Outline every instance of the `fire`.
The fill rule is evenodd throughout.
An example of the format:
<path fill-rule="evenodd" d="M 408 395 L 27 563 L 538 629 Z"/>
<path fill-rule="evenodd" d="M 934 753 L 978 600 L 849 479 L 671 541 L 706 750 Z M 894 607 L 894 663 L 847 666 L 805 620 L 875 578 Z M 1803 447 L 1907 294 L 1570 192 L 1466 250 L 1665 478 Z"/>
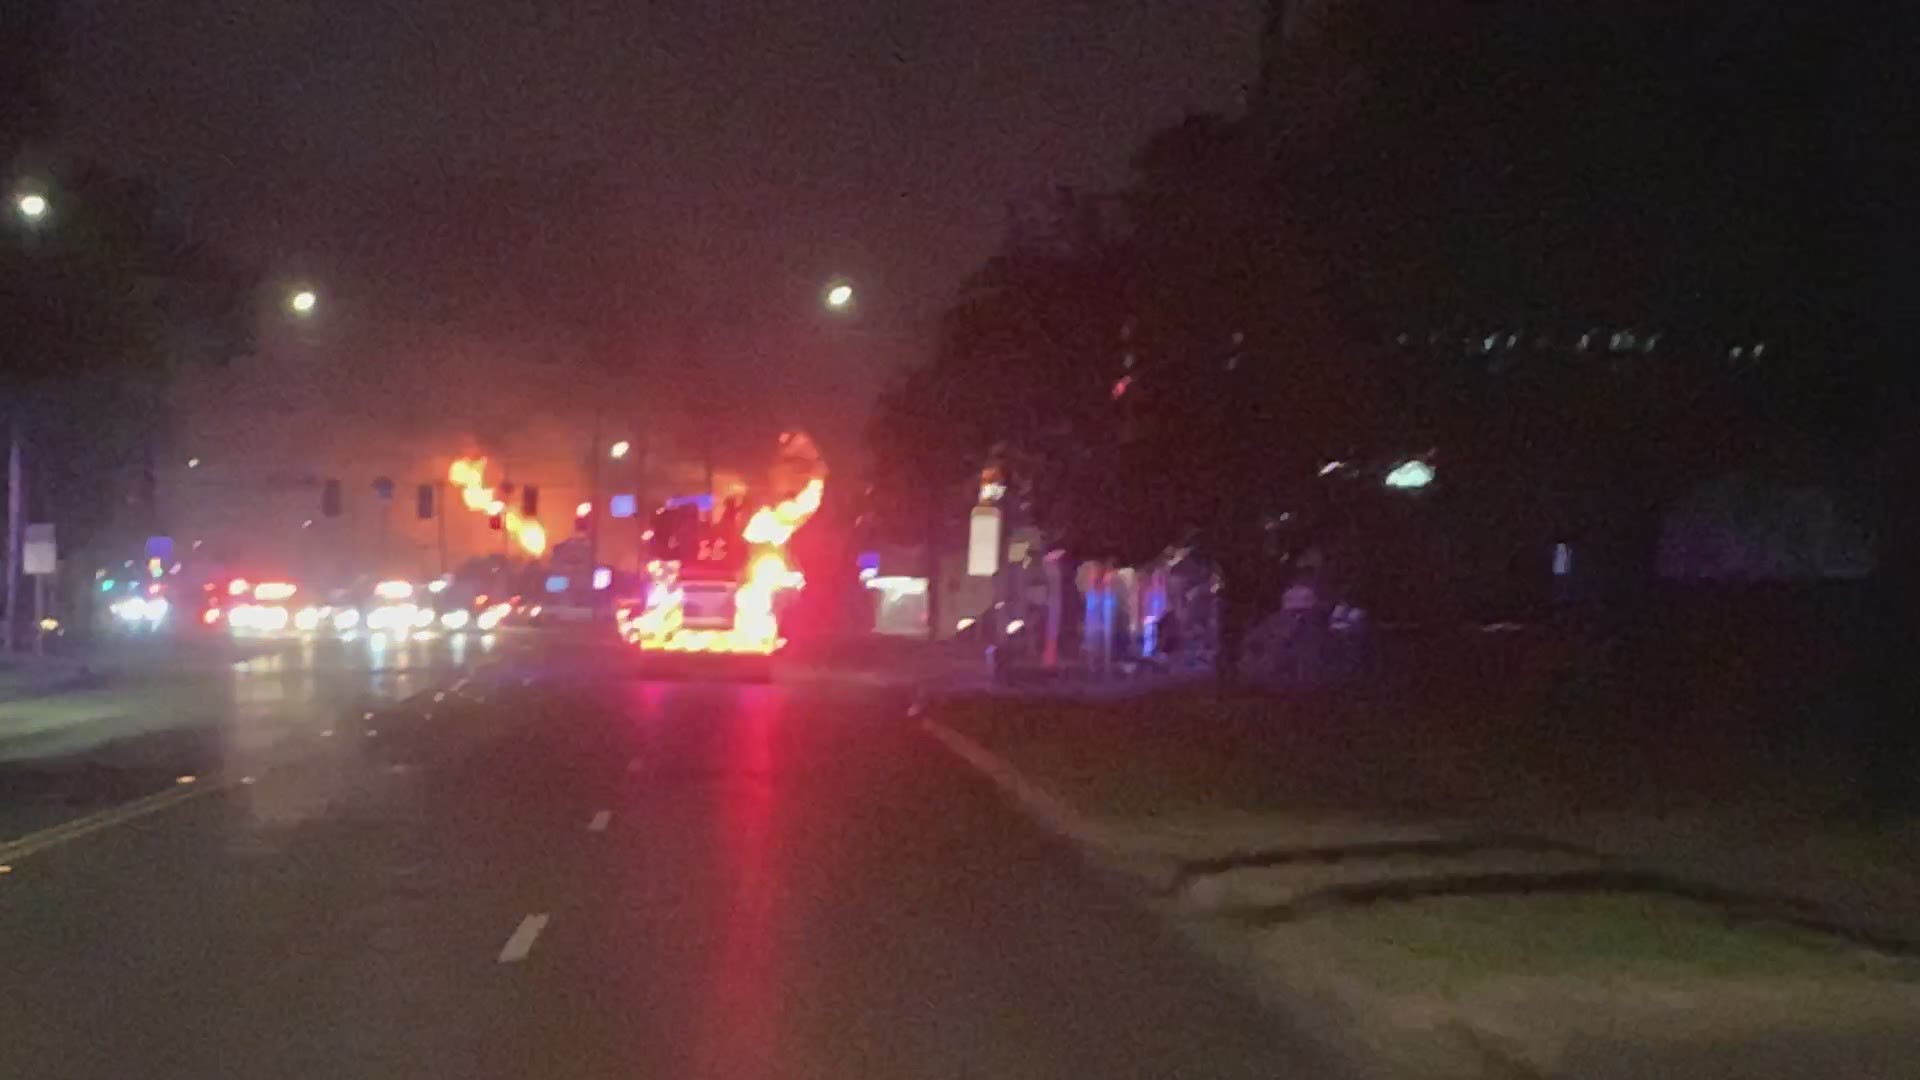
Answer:
<path fill-rule="evenodd" d="M 817 476 L 809 480 L 799 493 L 773 506 L 763 507 L 755 512 L 743 530 L 743 538 L 752 544 L 785 545 L 794 532 L 817 512 L 821 504 L 824 491 L 824 480 Z"/>
<path fill-rule="evenodd" d="M 469 510 L 501 516 L 503 529 L 530 555 L 539 556 L 547 549 L 547 537 L 543 526 L 536 520 L 526 518 L 516 511 L 507 507 L 496 495 L 493 487 L 484 483 L 487 459 L 483 457 L 455 459 L 449 467 L 447 475 L 449 483 L 459 490 L 462 502 Z"/>
<path fill-rule="evenodd" d="M 805 587 L 805 575 L 789 566 L 783 547 L 822 506 L 826 471 L 811 441 L 801 434 L 782 436 L 783 463 L 789 470 L 784 479 L 791 484 L 793 468 L 804 469 L 808 478 L 796 494 L 755 511 L 741 530 L 741 538 L 755 550 L 740 581 L 733 587 L 731 625 L 686 625 L 685 595 L 678 577 L 680 563 L 654 561 L 647 568 L 652 582 L 643 606 L 618 610 L 616 622 L 624 639 L 644 650 L 685 653 L 721 653 L 771 655 L 784 646 L 779 615 L 783 600 Z"/>

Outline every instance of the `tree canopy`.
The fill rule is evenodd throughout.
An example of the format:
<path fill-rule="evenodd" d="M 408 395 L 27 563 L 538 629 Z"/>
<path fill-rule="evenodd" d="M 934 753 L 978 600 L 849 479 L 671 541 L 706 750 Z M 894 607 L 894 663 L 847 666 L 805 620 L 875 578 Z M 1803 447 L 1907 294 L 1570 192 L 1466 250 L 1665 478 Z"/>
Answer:
<path fill-rule="evenodd" d="M 1819 27 L 1806 11 L 1763 15 L 1728 4 L 1543 6 L 1499 13 L 1461 2 L 1377 1 L 1304 7 L 1271 44 L 1263 82 L 1240 117 L 1194 115 L 1153 135 L 1137 153 L 1132 181 L 1109 201 L 1079 193 L 1056 203 L 1045 244 L 1024 227 L 962 290 L 947 318 L 936 359 L 885 399 L 876 431 L 882 456 L 905 450 L 887 431 L 925 437 L 938 419 L 954 475 L 998 455 L 1027 461 L 1012 472 L 1037 521 L 1089 551 L 1134 557 L 1193 528 L 1225 535 L 1255 528 L 1262 514 L 1310 500 L 1319 464 L 1332 458 L 1400 453 L 1443 442 L 1462 461 L 1539 449 L 1529 479 L 1616 474 L 1639 483 L 1650 465 L 1686 457 L 1664 434 L 1693 440 L 1689 424 L 1728 438 L 1712 411 L 1739 403 L 1742 378 L 1793 376 L 1782 365 L 1835 305 L 1794 278 L 1826 242 L 1820 198 L 1835 53 L 1793 47 Z"/>
<path fill-rule="evenodd" d="M 39 512 L 62 525 L 63 536 L 80 543 L 112 519 L 124 503 L 128 473 L 144 463 L 165 421 L 160 408 L 166 377 L 181 364 L 224 361 L 248 348 L 253 287 L 245 276 L 169 220 L 149 184 L 88 164 L 24 150 L 9 173 L 15 192 L 31 191 L 45 200 L 45 215 L 31 222 L 10 210 L 0 249 L 0 333 L 8 343 L 0 390 L 8 404 L 5 421 L 18 425 L 32 456 Z"/>

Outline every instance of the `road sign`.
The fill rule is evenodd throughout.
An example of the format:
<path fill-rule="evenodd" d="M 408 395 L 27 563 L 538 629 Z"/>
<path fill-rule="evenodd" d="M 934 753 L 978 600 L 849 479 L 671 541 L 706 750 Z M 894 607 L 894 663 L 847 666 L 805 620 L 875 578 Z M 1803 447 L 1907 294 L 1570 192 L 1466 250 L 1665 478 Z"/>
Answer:
<path fill-rule="evenodd" d="M 54 523 L 28 524 L 25 528 L 22 556 L 24 573 L 31 576 L 55 574 L 57 565 L 57 552 Z"/>
<path fill-rule="evenodd" d="M 971 511 L 968 553 L 968 572 L 969 576 L 984 577 L 994 576 L 999 566 L 1002 511 L 996 507 L 977 506 Z"/>

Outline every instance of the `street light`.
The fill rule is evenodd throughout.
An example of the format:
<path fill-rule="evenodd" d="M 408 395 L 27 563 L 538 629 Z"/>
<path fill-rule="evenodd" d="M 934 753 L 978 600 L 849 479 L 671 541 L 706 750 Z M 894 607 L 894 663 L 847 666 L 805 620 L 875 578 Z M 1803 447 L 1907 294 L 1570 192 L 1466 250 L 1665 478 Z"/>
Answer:
<path fill-rule="evenodd" d="M 288 306 L 293 313 L 303 317 L 311 315 L 317 307 L 317 295 L 313 290 L 303 288 L 292 293 L 288 300 Z"/>
<path fill-rule="evenodd" d="M 1389 472 L 1384 479 L 1385 486 L 1391 489 L 1404 490 L 1417 490 L 1425 488 L 1431 484 L 1435 477 L 1435 470 L 1430 464 L 1418 459 L 1410 459 L 1398 465 Z"/>
<path fill-rule="evenodd" d="M 841 281 L 831 286 L 825 293 L 825 303 L 830 309 L 843 310 L 850 306 L 854 296 L 852 285 Z"/>
<path fill-rule="evenodd" d="M 623 439 L 615 442 L 609 447 L 609 453 L 612 458 L 617 460 L 625 458 L 630 453 L 631 445 L 629 441 Z"/>
<path fill-rule="evenodd" d="M 16 197 L 15 202 L 16 210 L 22 218 L 30 224 L 34 224 L 44 219 L 50 208 L 49 202 L 43 195 L 36 193 L 25 193 Z"/>

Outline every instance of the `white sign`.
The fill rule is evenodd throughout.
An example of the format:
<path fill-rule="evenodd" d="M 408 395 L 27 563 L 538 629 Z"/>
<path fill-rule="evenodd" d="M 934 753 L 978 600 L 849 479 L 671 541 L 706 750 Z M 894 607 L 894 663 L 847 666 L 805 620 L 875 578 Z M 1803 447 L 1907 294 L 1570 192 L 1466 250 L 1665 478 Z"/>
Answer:
<path fill-rule="evenodd" d="M 997 572 L 999 560 L 1002 512 L 996 507 L 976 507 L 971 512 L 968 554 L 968 572 L 970 576 L 992 576 Z"/>
<path fill-rule="evenodd" d="M 56 572 L 57 554 L 54 525 L 50 523 L 30 524 L 25 527 L 23 550 L 23 572 L 28 575 L 51 575 Z"/>

